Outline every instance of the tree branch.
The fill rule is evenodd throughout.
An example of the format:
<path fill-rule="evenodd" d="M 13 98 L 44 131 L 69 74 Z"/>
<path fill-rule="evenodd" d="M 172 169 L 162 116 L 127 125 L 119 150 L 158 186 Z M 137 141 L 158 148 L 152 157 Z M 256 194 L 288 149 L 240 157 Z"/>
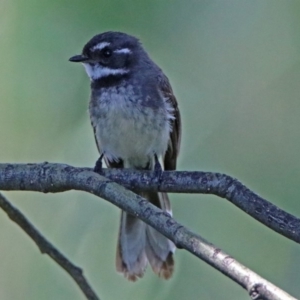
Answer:
<path fill-rule="evenodd" d="M 189 172 L 185 171 L 175 172 L 163 172 L 159 181 L 153 172 L 138 171 L 134 171 L 127 169 L 103 169 L 103 176 L 104 176 L 132 190 L 152 190 L 175 193 L 189 193 L 212 194 L 228 200 L 246 213 L 271 229 L 300 244 L 300 219 L 282 210 L 253 192 L 236 179 L 224 174 L 207 172 Z"/>
<path fill-rule="evenodd" d="M 119 182 L 135 190 L 142 189 L 147 189 L 172 192 L 198 192 L 215 194 L 230 200 L 236 205 L 266 225 L 292 239 L 299 242 L 299 232 L 295 233 L 299 225 L 300 220 L 285 212 L 253 193 L 236 180 L 228 176 L 219 174 L 198 172 L 164 172 L 158 180 L 153 172 L 145 171 L 141 172 L 126 170 L 104 170 L 105 177 L 101 176 L 86 168 L 76 168 L 65 165 L 44 163 L 42 164 L 30 164 L 26 165 L 0 164 L 0 190 L 25 190 L 56 193 L 72 189 L 85 191 L 105 199 L 124 210 L 138 217 L 174 242 L 179 248 L 183 248 L 205 261 L 239 284 L 248 291 L 252 299 L 295 299 L 236 261 L 236 260 L 199 236 L 184 227 L 173 219 L 167 214 L 144 199 L 114 182 L 112 180 Z M 270 221 L 264 217 L 270 213 Z"/>
<path fill-rule="evenodd" d="M 48 241 L 41 234 L 28 220 L 18 209 L 11 205 L 9 201 L 0 193 L 0 206 L 7 214 L 9 218 L 20 226 L 32 239 L 36 244 L 40 250 L 42 254 L 47 254 L 59 265 L 72 277 L 82 291 L 86 298 L 90 300 L 101 300 L 94 292 L 86 279 L 83 274 L 82 269 L 76 266 L 61 253 Z"/>

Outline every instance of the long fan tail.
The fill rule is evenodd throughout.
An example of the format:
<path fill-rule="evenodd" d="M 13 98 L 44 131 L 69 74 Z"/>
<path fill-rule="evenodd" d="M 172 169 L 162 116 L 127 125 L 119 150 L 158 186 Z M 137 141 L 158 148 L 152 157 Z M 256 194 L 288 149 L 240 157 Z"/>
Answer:
<path fill-rule="evenodd" d="M 117 271 L 123 273 L 125 277 L 131 281 L 135 281 L 144 274 L 148 262 L 149 262 L 154 272 L 159 276 L 165 279 L 171 278 L 174 268 L 173 252 L 174 254 L 176 246 L 169 240 L 154 229 L 135 217 L 122 211 L 116 260 L 116 265 Z M 165 193 L 144 192 L 141 195 L 157 206 L 171 214 L 172 214 L 168 195 Z"/>

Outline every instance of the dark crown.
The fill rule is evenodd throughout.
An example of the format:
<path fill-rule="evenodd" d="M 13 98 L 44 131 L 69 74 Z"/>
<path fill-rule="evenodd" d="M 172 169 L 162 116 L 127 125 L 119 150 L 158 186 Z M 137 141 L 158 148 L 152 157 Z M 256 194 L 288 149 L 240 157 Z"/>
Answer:
<path fill-rule="evenodd" d="M 110 31 L 108 32 L 102 33 L 95 36 L 84 46 L 83 50 L 83 54 L 87 54 L 96 46 L 100 44 L 105 42 L 110 44 L 112 48 L 116 49 L 120 49 L 127 48 L 132 49 L 136 48 L 140 46 L 139 40 L 136 38 L 130 35 L 124 33 L 118 32 L 114 32 Z"/>

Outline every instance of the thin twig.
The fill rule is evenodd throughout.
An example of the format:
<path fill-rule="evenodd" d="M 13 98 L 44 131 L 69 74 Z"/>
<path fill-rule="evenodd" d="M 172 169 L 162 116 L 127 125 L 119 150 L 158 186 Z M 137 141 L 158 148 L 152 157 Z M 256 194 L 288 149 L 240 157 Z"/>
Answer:
<path fill-rule="evenodd" d="M 233 258 L 199 236 L 190 231 L 170 217 L 167 213 L 154 206 L 146 200 L 107 178 L 101 176 L 86 168 L 77 168 L 65 165 L 43 163 L 45 164 L 16 165 L 8 164 L 0 164 L 0 190 L 26 190 L 56 193 L 72 189 L 85 191 L 105 199 L 124 210 L 138 217 L 174 242 L 180 248 L 184 248 L 217 269 L 247 290 L 252 299 L 287 300 L 295 299 L 238 262 Z M 164 186 L 164 179 L 169 180 L 170 191 L 174 192 L 177 183 L 182 186 L 188 184 L 185 188 L 195 192 L 198 184 L 204 193 L 217 193 L 220 188 L 222 197 L 231 197 L 235 198 L 243 186 L 239 183 L 235 185 L 235 180 L 231 179 L 229 184 L 225 184 L 227 191 L 222 190 L 223 180 L 230 177 L 218 174 L 195 172 L 171 172 L 167 174 L 163 173 L 160 179 L 156 179 L 153 172 L 142 172 L 122 170 L 119 174 L 112 170 L 103 172 L 107 175 L 111 172 L 115 177 L 121 178 L 123 173 L 130 177 L 127 181 L 133 189 L 141 188 L 137 182 L 132 180 L 137 173 L 139 178 L 146 185 L 145 189 L 154 188 L 165 191 Z M 255 202 L 261 200 L 258 196 L 246 189 L 247 196 L 251 192 L 256 198 Z M 186 175 L 195 180 L 186 181 Z M 176 183 L 176 175 L 180 179 Z M 298 219 L 290 215 L 296 220 Z"/>
<path fill-rule="evenodd" d="M 0 192 L 0 206 L 7 214 L 9 218 L 20 226 L 32 239 L 36 244 L 40 250 L 42 254 L 47 254 L 69 274 L 74 280 L 85 295 L 87 299 L 92 300 L 101 300 L 92 289 L 90 285 L 84 276 L 82 269 L 76 266 L 60 252 L 48 241 L 42 235 L 28 220 L 18 209 L 11 205 L 11 204 Z"/>

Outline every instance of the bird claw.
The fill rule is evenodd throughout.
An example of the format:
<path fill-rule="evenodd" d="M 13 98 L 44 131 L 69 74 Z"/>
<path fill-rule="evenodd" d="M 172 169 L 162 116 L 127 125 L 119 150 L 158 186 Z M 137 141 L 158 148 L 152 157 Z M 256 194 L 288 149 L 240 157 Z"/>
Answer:
<path fill-rule="evenodd" d="M 154 168 L 154 170 L 155 174 L 159 181 L 161 180 L 161 176 L 163 172 L 163 170 L 156 154 L 154 156 L 155 161 Z"/>
<path fill-rule="evenodd" d="M 102 174 L 103 169 L 102 164 L 103 155 L 102 153 L 96 162 L 95 166 L 93 170 L 95 172 L 99 174 Z"/>

